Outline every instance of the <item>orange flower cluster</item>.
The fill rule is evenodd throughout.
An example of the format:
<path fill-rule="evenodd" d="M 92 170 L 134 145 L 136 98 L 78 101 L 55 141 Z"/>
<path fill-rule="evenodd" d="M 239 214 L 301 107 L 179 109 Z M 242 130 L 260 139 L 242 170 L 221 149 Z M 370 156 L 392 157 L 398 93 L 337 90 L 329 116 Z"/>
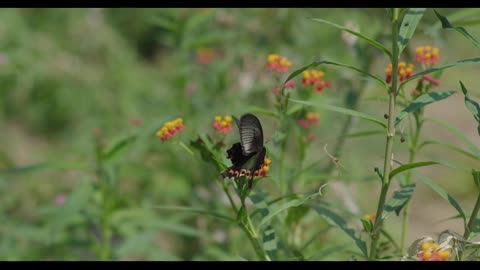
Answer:
<path fill-rule="evenodd" d="M 303 72 L 303 76 L 302 83 L 303 86 L 308 86 L 313 85 L 314 87 L 314 91 L 318 93 L 327 88 L 331 86 L 331 82 L 327 80 L 327 82 L 323 81 L 323 78 L 325 74 L 323 71 L 314 70 L 308 71 L 308 70 Z"/>
<path fill-rule="evenodd" d="M 297 122 L 299 126 L 305 129 L 307 129 L 311 126 L 313 125 L 317 125 L 319 121 L 319 114 L 317 113 L 309 112 L 306 114 L 306 118 L 302 119 L 298 119 Z"/>
<path fill-rule="evenodd" d="M 260 171 L 258 177 L 265 177 L 267 172 L 269 171 L 269 167 L 271 163 L 271 160 L 267 158 L 266 159 L 265 157 L 264 162 Z"/>
<path fill-rule="evenodd" d="M 277 54 L 270 54 L 267 59 L 268 61 L 267 71 L 275 71 L 278 73 L 288 73 L 291 63 L 287 58 L 280 56 Z"/>
<path fill-rule="evenodd" d="M 402 82 L 414 75 L 413 74 L 414 67 L 413 64 L 408 64 L 408 65 L 404 62 L 400 62 L 398 65 L 398 71 L 399 81 Z M 388 64 L 390 65 L 386 68 L 386 83 L 390 83 L 392 79 L 392 64 Z"/>
<path fill-rule="evenodd" d="M 450 258 L 451 252 L 448 250 L 439 250 L 439 245 L 436 243 L 426 242 L 422 244 L 422 251 L 419 252 L 417 256 L 418 256 L 418 260 L 423 261 L 446 261 Z"/>
<path fill-rule="evenodd" d="M 161 137 L 163 143 L 178 133 L 185 129 L 185 127 L 183 124 L 183 118 L 179 118 L 172 121 L 166 123 L 156 134 L 156 136 Z"/>
<path fill-rule="evenodd" d="M 232 129 L 232 124 L 231 126 L 232 118 L 229 116 L 225 116 L 223 120 L 222 121 L 222 117 L 218 116 L 216 116 L 213 125 L 212 123 L 212 127 L 220 133 L 225 135 L 229 133 Z"/>
<path fill-rule="evenodd" d="M 212 63 L 215 59 L 216 55 L 214 50 L 210 48 L 198 48 L 196 52 L 195 60 L 197 63 L 207 65 Z"/>
<path fill-rule="evenodd" d="M 439 60 L 439 49 L 435 47 L 432 48 L 431 46 L 426 46 L 424 47 L 417 47 L 416 50 L 416 54 L 415 61 L 419 63 L 421 63 L 428 66 L 429 65 L 437 64 Z"/>

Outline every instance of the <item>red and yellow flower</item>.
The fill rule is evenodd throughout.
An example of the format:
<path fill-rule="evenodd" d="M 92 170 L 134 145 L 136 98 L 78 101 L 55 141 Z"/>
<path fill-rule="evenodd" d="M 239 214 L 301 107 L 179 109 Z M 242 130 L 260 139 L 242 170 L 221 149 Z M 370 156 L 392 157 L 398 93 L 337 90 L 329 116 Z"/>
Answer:
<path fill-rule="evenodd" d="M 269 167 L 271 163 L 271 160 L 269 158 L 266 158 L 265 157 L 264 162 L 259 173 L 258 177 L 265 177 L 269 170 Z"/>
<path fill-rule="evenodd" d="M 451 252 L 447 249 L 439 249 L 439 245 L 437 243 L 433 242 L 424 242 L 422 245 L 422 251 L 420 251 L 417 255 L 417 259 L 421 261 L 446 261 L 450 258 L 451 254 Z"/>
<path fill-rule="evenodd" d="M 286 57 L 280 56 L 277 54 L 271 54 L 267 56 L 268 63 L 267 70 L 271 71 L 275 71 L 278 73 L 288 73 L 291 63 Z"/>
<path fill-rule="evenodd" d="M 309 86 L 313 85 L 314 87 L 314 91 L 318 93 L 331 86 L 331 82 L 329 81 L 324 81 L 323 78 L 325 74 L 323 71 L 315 70 L 308 71 L 308 70 L 303 72 L 303 76 L 302 83 L 303 86 Z"/>
<path fill-rule="evenodd" d="M 212 125 L 213 128 L 220 133 L 225 135 L 229 133 L 232 129 L 232 124 L 231 126 L 232 120 L 233 119 L 229 116 L 225 116 L 222 120 L 222 117 L 218 116 L 216 116 Z"/>
<path fill-rule="evenodd" d="M 297 120 L 298 125 L 304 129 L 307 129 L 314 125 L 318 125 L 319 121 L 319 115 L 318 113 L 308 112 L 305 117 Z"/>
<path fill-rule="evenodd" d="M 415 61 L 419 63 L 421 63 L 428 66 L 431 65 L 437 64 L 439 60 L 439 49 L 435 47 L 429 46 L 426 46 L 422 47 L 417 47 L 416 50 L 416 54 Z"/>
<path fill-rule="evenodd" d="M 185 127 L 183 124 L 183 120 L 182 118 L 178 118 L 174 120 L 166 123 L 158 132 L 157 130 L 156 136 L 160 137 L 162 140 L 163 143 L 178 133 L 185 129 Z"/>
<path fill-rule="evenodd" d="M 414 75 L 413 74 L 414 66 L 413 64 L 408 64 L 408 65 L 404 62 L 400 62 L 398 65 L 398 77 L 400 82 L 402 82 Z M 386 81 L 387 83 L 391 83 L 392 77 L 392 64 L 389 64 L 385 71 L 386 73 Z"/>

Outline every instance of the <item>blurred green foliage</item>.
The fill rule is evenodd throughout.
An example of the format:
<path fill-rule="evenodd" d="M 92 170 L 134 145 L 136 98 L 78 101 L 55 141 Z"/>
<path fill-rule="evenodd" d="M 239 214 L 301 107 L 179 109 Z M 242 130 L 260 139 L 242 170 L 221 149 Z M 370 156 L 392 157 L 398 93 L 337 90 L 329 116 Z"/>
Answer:
<path fill-rule="evenodd" d="M 273 109 L 275 80 L 265 68 L 267 54 L 276 53 L 289 57 L 296 69 L 322 57 L 361 67 L 363 60 L 342 42 L 340 31 L 311 21 L 307 17 L 316 17 L 342 24 L 349 20 L 359 25 L 362 33 L 385 41 L 384 25 L 387 19 L 383 9 L 173 9 L 99 9 L 25 9 L 0 9 L 0 161 L 0 260 L 93 260 L 104 257 L 116 260 L 236 260 L 251 259 L 255 256 L 242 232 L 231 224 L 218 222 L 206 216 L 196 216 L 180 211 L 159 211 L 155 206 L 195 206 L 229 215 L 225 199 L 218 185 L 216 170 L 191 156 L 176 144 L 162 142 L 154 134 L 167 121 L 182 116 L 187 129 L 180 135 L 185 141 L 197 139 L 197 134 L 212 133 L 211 123 L 216 115 L 241 115 L 253 107 Z M 337 176 L 354 190 L 356 203 L 364 215 L 375 208 L 370 198 L 374 165 L 379 166 L 384 145 L 382 136 L 353 138 L 345 144 L 341 163 L 349 172 Z M 320 125 L 313 130 L 317 139 L 306 150 L 305 165 L 320 160 L 320 166 L 302 177 L 302 182 L 294 183 L 292 192 L 305 193 L 317 189 L 323 181 L 319 181 L 320 168 L 331 164 L 322 147 L 335 144 L 345 116 L 322 110 Z M 335 259 L 342 260 L 350 258 L 336 251 L 344 250 L 351 244 L 348 238 L 329 228 L 328 222 L 299 208 L 299 212 L 288 212 L 288 225 L 302 221 L 310 237 L 318 237 L 307 248 L 313 260 Z M 406 51 L 405 56 L 414 55 L 414 45 L 439 44 L 443 63 L 478 55 L 478 50 L 456 33 L 430 29 L 437 23 L 434 14 L 427 13 Z M 355 89 L 359 83 L 356 73 L 329 67 L 325 74 L 334 86 L 312 99 L 350 107 L 355 91 L 346 96 L 346 88 Z M 461 102 L 437 107 L 432 113 L 448 121 L 455 120 L 457 127 L 473 138 L 476 129 Z M 478 96 L 480 92 L 474 85 L 479 67 L 467 67 L 452 71 L 442 84 L 443 91 L 458 86 L 458 76 L 469 85 L 471 96 Z M 358 109 L 383 117 L 385 105 L 375 98 L 385 95 L 376 84 L 368 82 Z M 466 174 L 450 175 L 442 168 L 443 177 L 437 180 L 454 194 L 468 198 L 473 185 Z M 263 124 L 265 137 L 275 157 L 273 125 L 268 116 L 259 114 Z M 387 61 L 380 53 L 373 53 L 370 71 L 382 78 Z M 418 187 L 418 202 L 433 205 L 439 200 L 428 189 Z M 299 150 L 293 142 L 288 148 L 285 164 L 295 168 Z M 425 224 L 411 239 L 450 215 L 438 212 L 433 220 L 421 220 Z M 199 51 L 205 48 L 213 50 L 213 61 L 201 64 Z M 269 179 L 259 184 L 278 195 L 278 191 Z M 107 226 L 112 232 L 106 248 L 102 231 Z M 445 150 L 424 152 L 426 157 L 448 154 Z M 473 24 L 468 30 L 473 36 L 480 37 L 480 29 Z M 354 121 L 352 133 L 366 130 Z M 226 137 L 229 144 L 237 141 L 236 132 Z M 443 14 L 455 13 L 456 9 L 441 9 Z M 405 156 L 406 150 L 398 146 L 399 157 Z M 335 194 L 328 198 L 342 200 L 343 195 Z M 435 134 L 434 126 L 427 134 Z M 472 160 L 463 160 L 468 167 Z M 433 177 L 442 175 L 434 171 Z"/>

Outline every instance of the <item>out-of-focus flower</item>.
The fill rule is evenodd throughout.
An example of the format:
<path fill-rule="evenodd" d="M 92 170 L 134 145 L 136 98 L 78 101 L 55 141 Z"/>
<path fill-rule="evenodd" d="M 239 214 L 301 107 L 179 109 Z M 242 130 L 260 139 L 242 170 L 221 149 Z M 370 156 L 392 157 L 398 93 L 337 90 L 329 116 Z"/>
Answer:
<path fill-rule="evenodd" d="M 346 31 L 342 31 L 341 36 L 342 40 L 346 46 L 351 47 L 353 47 L 358 39 L 358 37 Z M 359 26 L 355 23 L 351 21 L 348 21 L 345 23 L 345 27 L 351 30 L 358 32 L 359 30 Z"/>
<path fill-rule="evenodd" d="M 398 77 L 400 82 L 402 82 L 414 75 L 413 74 L 414 67 L 413 64 L 408 64 L 408 65 L 404 62 L 400 62 L 398 65 Z M 392 64 L 389 64 L 385 71 L 386 71 L 386 81 L 387 83 L 391 83 L 392 77 Z"/>
<path fill-rule="evenodd" d="M 195 59 L 196 62 L 200 64 L 206 65 L 210 64 L 215 60 L 216 56 L 215 50 L 211 48 L 198 48 L 196 52 Z"/>
<path fill-rule="evenodd" d="M 376 215 L 374 214 L 367 214 L 365 215 L 364 215 L 363 219 L 364 219 L 373 223 L 375 223 L 376 217 Z"/>
<path fill-rule="evenodd" d="M 318 113 L 308 112 L 305 117 L 297 120 L 298 125 L 304 129 L 307 129 L 314 125 L 318 125 L 319 121 L 319 115 Z"/>
<path fill-rule="evenodd" d="M 271 163 L 271 160 L 269 158 L 266 158 L 265 157 L 264 162 L 258 175 L 258 177 L 265 177 L 269 170 L 269 167 Z"/>
<path fill-rule="evenodd" d="M 424 242 L 421 247 L 422 247 L 422 250 L 417 253 L 417 259 L 420 261 L 446 261 L 450 258 L 451 254 L 450 250 L 448 249 L 439 249 L 439 245 L 437 243 L 433 242 Z"/>
<path fill-rule="evenodd" d="M 130 120 L 130 124 L 134 126 L 139 126 L 141 123 L 142 122 L 141 119 L 135 118 L 134 118 Z"/>
<path fill-rule="evenodd" d="M 286 57 L 280 56 L 277 54 L 269 54 L 267 58 L 268 63 L 267 70 L 270 71 L 274 71 L 278 73 L 288 73 L 291 63 Z"/>
<path fill-rule="evenodd" d="M 183 124 L 183 120 L 182 118 L 178 118 L 174 120 L 166 123 L 156 134 L 156 136 L 161 137 L 163 143 L 178 133 L 185 129 L 185 127 Z"/>
<path fill-rule="evenodd" d="M 417 47 L 416 50 L 416 54 L 415 61 L 419 63 L 421 63 L 428 66 L 431 65 L 437 64 L 439 60 L 439 49 L 435 47 L 427 46 L 423 46 L 425 47 Z"/>
<path fill-rule="evenodd" d="M 423 75 L 422 78 L 426 81 L 436 86 L 440 86 L 438 85 L 440 84 L 438 80 L 435 79 L 428 75 Z"/>
<path fill-rule="evenodd" d="M 216 116 L 212 125 L 212 127 L 220 133 L 225 135 L 229 133 L 232 129 L 232 124 L 231 126 L 232 120 L 233 119 L 229 116 L 225 116 L 222 120 L 222 117 L 218 116 Z"/>
<path fill-rule="evenodd" d="M 296 85 L 295 81 L 291 81 L 293 80 L 289 81 L 286 83 L 285 84 L 285 89 L 292 89 L 296 87 Z"/>
<path fill-rule="evenodd" d="M 412 91 L 411 96 L 413 97 L 417 97 L 421 95 L 421 91 L 417 90 L 419 89 L 414 89 L 416 90 Z"/>
<path fill-rule="evenodd" d="M 274 87 L 273 89 L 272 87 L 272 92 L 276 95 L 280 94 L 280 88 L 278 87 Z"/>
<path fill-rule="evenodd" d="M 303 86 L 308 86 L 313 85 L 314 87 L 314 91 L 318 93 L 331 86 L 331 82 L 329 81 L 323 81 L 323 78 L 325 74 L 323 71 L 314 70 L 308 71 L 308 70 L 303 72 L 303 76 L 302 83 Z"/>
<path fill-rule="evenodd" d="M 65 202 L 67 198 L 68 197 L 64 194 L 60 194 L 56 196 L 55 197 L 54 202 L 55 206 L 59 207 L 63 205 Z"/>
<path fill-rule="evenodd" d="M 295 81 L 288 81 L 284 86 L 285 90 L 289 89 L 293 89 L 297 86 L 296 85 Z M 275 95 L 279 95 L 281 91 L 280 87 L 274 87 L 273 89 L 272 87 L 272 91 Z"/>

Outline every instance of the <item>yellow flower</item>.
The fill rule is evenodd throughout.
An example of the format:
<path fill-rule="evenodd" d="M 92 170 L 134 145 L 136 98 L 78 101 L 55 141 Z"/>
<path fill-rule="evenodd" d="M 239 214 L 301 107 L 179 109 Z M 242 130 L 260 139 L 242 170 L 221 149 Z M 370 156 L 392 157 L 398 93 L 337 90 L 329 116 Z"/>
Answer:
<path fill-rule="evenodd" d="M 232 118 L 229 116 L 225 116 L 225 118 L 224 118 L 226 122 L 226 123 L 230 124 L 232 122 Z"/>
<path fill-rule="evenodd" d="M 215 118 L 215 122 L 216 122 L 220 123 L 221 121 L 221 117 L 220 116 L 216 116 Z"/>
<path fill-rule="evenodd" d="M 445 260 L 449 258 L 450 256 L 450 252 L 448 250 L 445 250 L 438 252 L 438 254 L 440 257 L 441 258 Z"/>
<path fill-rule="evenodd" d="M 268 56 L 268 62 L 271 63 L 272 63 L 278 60 L 279 59 L 279 55 L 277 54 L 271 54 L 269 55 Z"/>

